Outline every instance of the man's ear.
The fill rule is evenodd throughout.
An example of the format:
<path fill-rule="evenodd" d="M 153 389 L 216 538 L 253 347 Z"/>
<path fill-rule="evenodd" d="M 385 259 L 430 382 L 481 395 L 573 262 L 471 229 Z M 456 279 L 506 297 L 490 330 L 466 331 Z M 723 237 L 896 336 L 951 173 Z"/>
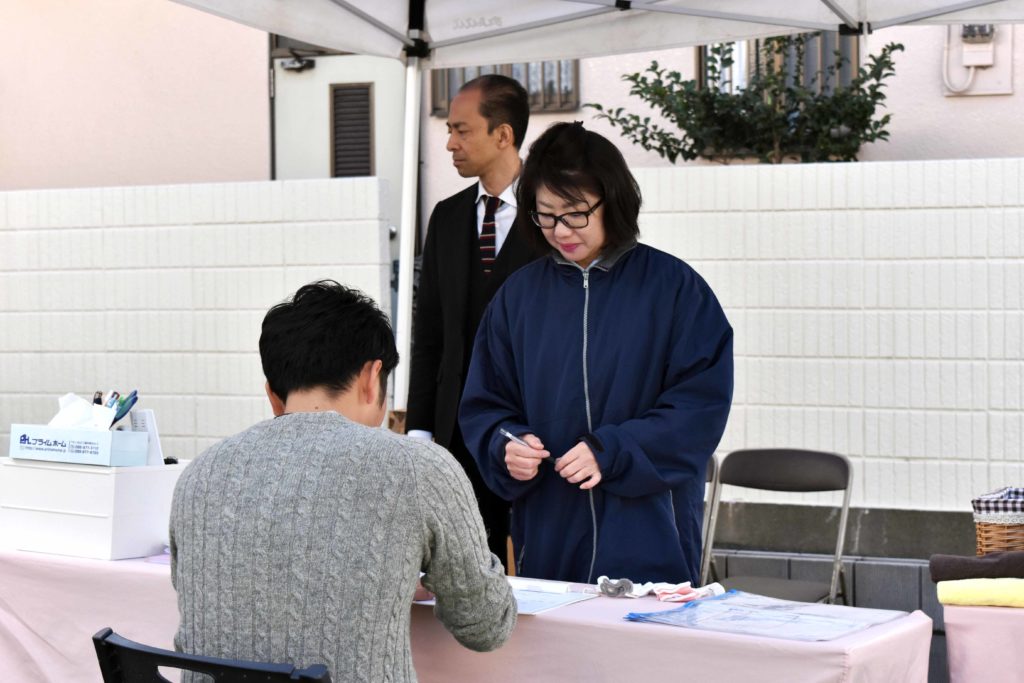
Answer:
<path fill-rule="evenodd" d="M 272 391 L 268 381 L 265 384 L 265 388 L 274 416 L 279 416 L 285 414 L 285 407 L 284 403 L 278 395 Z"/>
<path fill-rule="evenodd" d="M 510 147 L 514 147 L 514 133 L 511 125 L 507 123 L 503 123 L 498 126 L 496 130 L 498 137 L 498 143 L 500 148 Z"/>
<path fill-rule="evenodd" d="M 381 388 L 380 383 L 380 375 L 383 365 L 381 359 L 371 361 L 367 361 L 364 365 L 360 372 L 359 379 L 359 397 L 361 401 L 367 404 L 379 405 Z"/>

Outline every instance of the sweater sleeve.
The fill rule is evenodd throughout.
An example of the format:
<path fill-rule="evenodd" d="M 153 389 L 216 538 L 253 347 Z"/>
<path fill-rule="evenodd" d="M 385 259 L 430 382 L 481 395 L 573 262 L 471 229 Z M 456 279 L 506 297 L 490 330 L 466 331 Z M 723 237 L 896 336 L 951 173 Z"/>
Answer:
<path fill-rule="evenodd" d="M 517 500 L 534 488 L 551 468 L 541 468 L 537 476 L 528 481 L 519 481 L 510 476 L 505 461 L 505 441 L 498 429 L 503 428 L 517 436 L 532 432 L 524 416 L 522 392 L 519 382 L 510 327 L 506 313 L 504 292 L 502 288 L 486 309 L 476 336 L 469 370 L 459 410 L 459 423 L 466 446 L 475 459 L 484 482 L 496 494 L 509 501 Z"/>
<path fill-rule="evenodd" d="M 600 426 L 588 439 L 602 472 L 601 487 L 617 496 L 638 497 L 664 492 L 702 472 L 722 437 L 731 405 L 733 386 L 733 332 L 716 298 L 705 282 L 694 273 L 678 290 L 674 304 L 670 351 L 661 393 L 651 408 L 635 418 L 619 424 Z"/>
<path fill-rule="evenodd" d="M 476 651 L 489 651 L 500 647 L 510 636 L 517 619 L 516 602 L 500 561 L 488 549 L 484 527 L 470 483 L 461 467 L 450 455 L 431 445 L 423 444 L 431 449 L 433 457 L 414 458 L 417 471 L 417 496 L 425 527 L 426 546 L 422 584 L 436 596 L 435 615 L 463 646 Z"/>

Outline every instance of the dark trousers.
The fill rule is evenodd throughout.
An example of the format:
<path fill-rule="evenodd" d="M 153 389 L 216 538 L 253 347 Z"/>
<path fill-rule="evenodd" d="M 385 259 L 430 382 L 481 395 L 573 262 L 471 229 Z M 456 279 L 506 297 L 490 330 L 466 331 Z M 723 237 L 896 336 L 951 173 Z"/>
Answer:
<path fill-rule="evenodd" d="M 465 470 L 474 490 L 487 534 L 489 550 L 500 559 L 507 572 L 507 540 L 510 524 L 510 504 L 488 488 L 481 477 L 477 464 L 466 447 L 459 426 L 456 426 L 448 449 Z"/>

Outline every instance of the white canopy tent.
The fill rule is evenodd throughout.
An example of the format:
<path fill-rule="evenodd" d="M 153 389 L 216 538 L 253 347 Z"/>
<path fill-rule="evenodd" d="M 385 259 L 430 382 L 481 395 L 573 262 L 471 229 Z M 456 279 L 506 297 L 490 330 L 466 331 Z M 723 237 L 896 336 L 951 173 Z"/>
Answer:
<path fill-rule="evenodd" d="M 732 41 L 803 31 L 834 30 L 859 34 L 901 24 L 1000 23 L 1024 22 L 1024 0 L 784 0 L 277 0 L 173 0 L 266 31 L 347 52 L 401 59 L 406 65 L 406 94 L 400 234 L 399 283 L 396 335 L 402 361 L 395 376 L 395 409 L 405 409 L 408 385 L 411 338 L 412 285 L 418 155 L 421 69 L 517 62 L 599 56 Z"/>

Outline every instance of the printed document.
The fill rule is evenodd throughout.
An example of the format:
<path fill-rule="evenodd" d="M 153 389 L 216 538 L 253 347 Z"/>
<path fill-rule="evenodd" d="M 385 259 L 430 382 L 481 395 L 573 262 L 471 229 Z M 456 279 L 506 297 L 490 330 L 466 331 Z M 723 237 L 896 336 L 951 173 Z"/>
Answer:
<path fill-rule="evenodd" d="M 647 613 L 632 613 L 626 616 L 628 620 L 671 625 L 697 629 L 805 641 L 828 641 L 904 616 L 907 612 L 788 601 L 735 591 L 731 591 L 722 596 L 696 600 L 677 609 Z"/>

